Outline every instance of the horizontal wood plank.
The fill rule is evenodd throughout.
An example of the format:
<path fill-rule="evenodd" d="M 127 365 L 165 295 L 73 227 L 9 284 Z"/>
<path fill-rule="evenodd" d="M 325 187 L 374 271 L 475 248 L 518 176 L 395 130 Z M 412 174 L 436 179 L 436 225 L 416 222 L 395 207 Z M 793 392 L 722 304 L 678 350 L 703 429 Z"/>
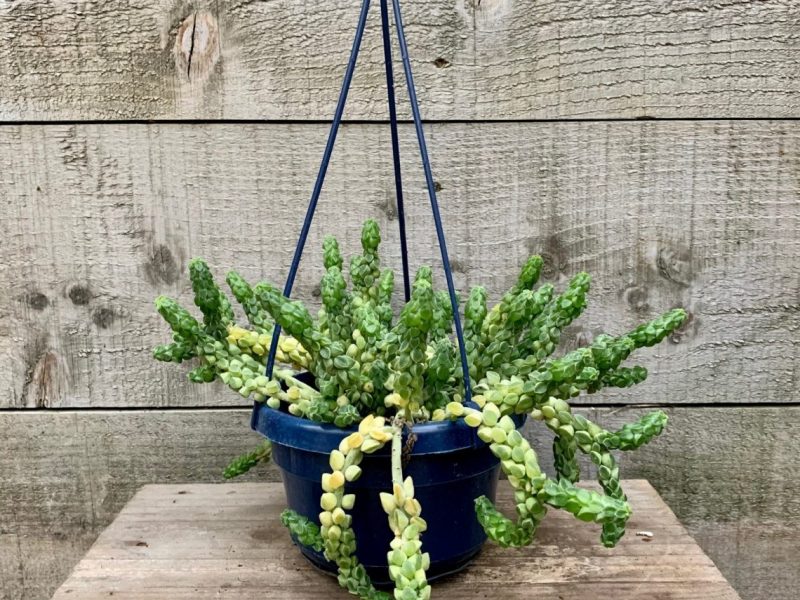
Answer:
<path fill-rule="evenodd" d="M 152 597 L 170 598 L 190 589 L 207 596 L 214 590 L 235 593 L 237 598 L 308 598 L 345 596 L 334 581 L 303 562 L 287 535 L 279 529 L 265 532 L 262 522 L 276 523 L 285 497 L 281 484 L 243 484 L 230 486 L 149 486 L 135 496 L 105 531 L 54 596 L 54 600 L 78 596 L 88 599 L 144 591 Z M 679 540 L 698 549 L 686 555 L 665 555 L 658 546 L 628 535 L 613 551 L 602 547 L 588 524 L 575 524 L 566 513 L 555 513 L 541 525 L 542 537 L 555 539 L 556 555 L 538 543 L 513 551 L 489 543 L 467 570 L 435 585 L 438 598 L 484 598 L 491 585 L 502 582 L 504 598 L 528 598 L 534 586 L 538 597 L 563 600 L 585 598 L 589 591 L 596 595 L 598 586 L 609 589 L 617 586 L 615 598 L 683 598 L 698 585 L 706 587 L 711 598 L 739 599 L 709 558 L 702 553 L 647 481 L 624 481 L 635 515 L 628 525 L 633 529 L 650 529 L 655 540 L 661 538 L 662 529 L 680 529 Z M 499 491 L 498 504 L 503 510 L 513 510 L 513 493 L 506 486 Z M 120 545 L 137 548 L 137 556 L 119 557 Z M 655 513 L 639 513 L 640 502 L 658 506 Z M 165 508 L 160 512 L 150 512 L 154 497 Z M 175 529 L 176 513 L 190 517 Z M 243 547 L 251 556 L 240 555 Z M 220 520 L 227 526 L 221 531 Z"/>
<path fill-rule="evenodd" d="M 713 4 L 651 0 L 616 3 L 593 0 L 566 3 L 546 0 L 533 4 L 508 0 L 409 0 L 404 3 L 404 18 L 424 116 L 428 118 L 470 120 L 505 119 L 691 117 L 800 117 L 800 39 L 796 34 L 800 5 L 788 0 L 727 0 Z M 358 2 L 335 0 L 318 5 L 284 0 L 268 2 L 213 1 L 88 3 L 71 0 L 54 4 L 35 0 L 0 6 L 0 119 L 7 121 L 117 119 L 328 119 L 332 116 L 358 13 Z M 385 86 L 377 5 L 373 7 L 346 115 L 360 120 L 386 117 Z M 400 93 L 401 115 L 408 116 L 406 96 Z"/>
<path fill-rule="evenodd" d="M 96 537 L 140 486 L 150 482 L 173 483 L 216 481 L 228 458 L 253 446 L 259 438 L 247 429 L 248 410 L 152 411 L 64 411 L 0 412 L 0 428 L 5 450 L 0 456 L 0 572 L 8 582 L 6 594 L 13 599 L 36 600 L 49 597 Z M 745 600 L 761 600 L 767 590 L 773 600 L 794 600 L 794 591 L 800 587 L 800 573 L 795 567 L 800 528 L 799 483 L 786 476 L 800 447 L 792 426 L 800 417 L 800 407 L 751 407 L 700 408 L 680 407 L 669 409 L 670 423 L 662 437 L 636 452 L 623 454 L 621 464 L 624 477 L 647 477 Z M 599 423 L 612 429 L 638 416 L 641 411 L 598 407 L 583 410 Z M 526 431 L 533 440 L 543 466 L 550 467 L 550 435 L 533 424 Z M 653 541 L 664 555 L 680 554 L 681 530 L 675 529 Z M 565 538 L 549 538 L 543 533 L 538 542 L 552 555 Z M 659 514 L 663 506 L 643 504 L 638 517 Z M 255 478 L 273 480 L 278 476 L 273 467 L 261 468 Z M 119 548 L 120 556 L 136 557 L 138 546 Z M 191 504 L 197 500 L 187 494 L 181 501 Z M 263 524 L 280 531 L 279 524 Z"/>
<path fill-rule="evenodd" d="M 697 583 L 689 589 L 671 589 L 659 596 L 659 600 L 696 600 L 700 597 L 704 600 L 736 600 L 738 597 L 727 590 L 720 591 L 719 584 Z M 303 600 L 334 600 L 327 587 L 320 591 L 305 588 L 301 597 L 297 592 L 273 587 L 269 590 L 269 600 L 297 600 L 299 596 Z M 607 585 L 592 583 L 592 591 L 602 597 L 638 597 L 632 594 L 641 593 L 642 584 L 633 583 Z M 211 591 L 178 588 L 170 591 L 170 600 L 209 600 L 219 598 L 219 591 L 215 589 Z M 582 596 L 571 594 L 562 587 L 544 584 L 535 586 L 537 597 L 543 600 L 571 600 Z M 162 590 L 146 590 L 130 592 L 115 593 L 113 598 L 127 600 L 160 600 L 164 598 Z M 253 588 L 249 589 L 239 586 L 234 588 L 238 598 L 260 600 L 265 599 L 264 588 Z M 504 586 L 504 593 L 508 593 L 509 597 L 528 598 L 531 592 L 531 584 Z M 459 598 L 482 599 L 486 598 L 485 592 L 480 588 L 473 587 Z M 297 568 L 304 568 L 305 564 L 299 563 Z M 231 573 L 231 578 L 237 574 Z"/>
<path fill-rule="evenodd" d="M 561 286 L 580 269 L 594 276 L 588 312 L 563 336 L 568 349 L 604 331 L 619 333 L 674 306 L 684 306 L 692 317 L 683 330 L 656 348 L 640 351 L 636 359 L 651 370 L 651 381 L 632 390 L 606 390 L 591 403 L 789 403 L 800 384 L 797 365 L 800 318 L 800 278 L 794 262 L 800 251 L 800 129 L 790 122 L 440 124 L 427 128 L 457 286 L 485 285 L 494 300 L 511 285 L 527 254 L 540 253 L 547 259 L 544 278 Z M 158 364 L 151 357 L 152 346 L 169 340 L 169 331 L 151 306 L 156 294 L 175 295 L 189 307 L 192 302 L 185 266 L 190 256 L 204 256 L 220 278 L 233 267 L 252 280 L 284 281 L 327 129 L 321 125 L 116 125 L 0 127 L 0 193 L 6 208 L 0 215 L 0 286 L 0 407 L 230 406 L 248 403 L 221 387 L 189 385 L 184 366 Z M 361 219 L 374 216 L 384 228 L 384 261 L 396 269 L 400 265 L 387 127 L 376 124 L 343 127 L 294 292 L 318 307 L 319 249 L 323 234 L 338 234 L 348 255 L 357 250 Z M 441 274 L 435 235 L 417 157 L 406 151 L 404 166 L 411 265 L 430 264 Z M 413 128 L 402 127 L 401 140 L 407 149 L 413 145 Z"/>

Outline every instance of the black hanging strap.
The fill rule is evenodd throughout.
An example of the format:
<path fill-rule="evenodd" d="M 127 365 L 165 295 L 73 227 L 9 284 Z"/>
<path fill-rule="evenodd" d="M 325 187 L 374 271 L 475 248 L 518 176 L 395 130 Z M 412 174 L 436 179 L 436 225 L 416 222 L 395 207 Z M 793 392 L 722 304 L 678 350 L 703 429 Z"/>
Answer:
<path fill-rule="evenodd" d="M 448 289 L 459 348 L 465 391 L 465 402 L 471 402 L 471 386 L 466 351 L 458 305 L 439 207 L 416 94 L 402 19 L 399 0 L 392 0 L 397 33 L 416 133 Z M 366 23 L 370 0 L 363 0 L 355 37 L 328 140 L 298 241 L 284 291 L 286 298 L 290 295 L 327 170 L 352 79 Z M 382 28 L 393 156 L 404 281 L 404 292 L 406 302 L 410 297 L 408 259 L 398 138 L 387 0 L 380 0 Z M 276 324 L 267 361 L 266 375 L 271 378 L 280 334 L 280 326 Z"/>

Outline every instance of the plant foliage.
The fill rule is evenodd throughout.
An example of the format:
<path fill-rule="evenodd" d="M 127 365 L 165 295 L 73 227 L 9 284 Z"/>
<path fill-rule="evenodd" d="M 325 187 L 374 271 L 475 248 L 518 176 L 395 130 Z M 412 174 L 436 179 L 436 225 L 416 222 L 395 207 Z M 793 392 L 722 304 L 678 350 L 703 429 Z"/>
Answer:
<path fill-rule="evenodd" d="M 515 492 L 516 520 L 505 517 L 485 496 L 475 500 L 476 515 L 489 537 L 504 547 L 529 545 L 548 508 L 564 509 L 581 520 L 600 524 L 602 544 L 613 547 L 623 535 L 631 511 L 621 486 L 615 452 L 634 450 L 660 433 L 668 418 L 658 410 L 616 431 L 608 431 L 571 410 L 569 399 L 610 387 L 626 387 L 642 382 L 648 374 L 643 367 L 622 365 L 635 349 L 657 344 L 682 324 L 687 316 L 678 308 L 619 336 L 600 335 L 589 345 L 554 358 L 564 330 L 586 309 L 590 275 L 578 272 L 559 294 L 549 282 L 536 287 L 544 261 L 533 255 L 524 265 L 516 282 L 490 310 L 483 287 L 471 288 L 464 309 L 464 334 L 474 405 L 466 407 L 458 346 L 452 335 L 452 312 L 447 292 L 434 289 L 431 270 L 423 266 L 416 274 L 411 298 L 396 317 L 392 307 L 394 276 L 390 269 L 381 269 L 378 250 L 381 239 L 377 223 L 368 219 L 361 232 L 362 253 L 349 260 L 349 286 L 337 240 L 328 236 L 323 245 L 322 307 L 315 319 L 302 302 L 288 299 L 266 281 L 252 286 L 233 270 L 226 281 L 250 325 L 237 325 L 231 304 L 202 259 L 191 260 L 189 271 L 200 321 L 171 297 L 158 297 L 155 306 L 173 330 L 173 342 L 154 348 L 154 358 L 175 363 L 197 358 L 199 363 L 187 376 L 198 384 L 219 380 L 241 395 L 311 420 L 354 429 L 330 455 L 330 471 L 322 476 L 320 526 L 287 510 L 281 519 L 300 543 L 324 550 L 326 558 L 337 563 L 341 585 L 360 598 L 389 598 L 374 588 L 355 556 L 356 542 L 349 513 L 357 499 L 345 487 L 360 476 L 362 457 L 391 443 L 393 488 L 380 495 L 394 537 L 387 558 L 397 600 L 428 599 L 432 590 L 425 579 L 430 559 L 422 550 L 421 536 L 427 528 L 411 479 L 402 475 L 401 436 L 403 427 L 427 420 L 463 419 L 492 450 Z M 540 468 L 535 450 L 516 428 L 511 415 L 528 414 L 553 432 L 556 479 L 550 479 Z M 574 487 L 580 476 L 578 453 L 586 454 L 596 467 L 603 494 Z M 237 476 L 270 456 L 269 443 L 231 463 L 224 476 Z M 275 322 L 282 327 L 272 380 L 263 374 Z M 314 375 L 315 387 L 302 382 L 297 374 L 308 371 Z"/>

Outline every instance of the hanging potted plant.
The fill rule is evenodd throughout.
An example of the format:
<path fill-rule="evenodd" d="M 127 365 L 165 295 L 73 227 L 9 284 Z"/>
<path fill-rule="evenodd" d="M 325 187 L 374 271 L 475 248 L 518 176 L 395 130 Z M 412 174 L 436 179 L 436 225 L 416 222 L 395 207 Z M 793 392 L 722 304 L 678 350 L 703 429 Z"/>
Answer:
<path fill-rule="evenodd" d="M 174 342 L 155 349 L 157 359 L 178 362 L 197 357 L 201 363 L 188 374 L 195 383 L 218 379 L 243 396 L 257 401 L 252 426 L 269 439 L 253 453 L 235 460 L 225 473 L 232 478 L 272 455 L 282 472 L 289 508 L 282 517 L 306 556 L 323 568 L 338 571 L 340 584 L 365 599 L 382 597 L 372 585 L 394 582 L 397 598 L 428 598 L 429 580 L 462 568 L 479 550 L 486 536 L 504 546 L 529 545 L 548 506 L 567 510 L 582 520 L 602 524 L 601 542 L 612 547 L 621 537 L 630 514 L 612 450 L 634 450 L 661 432 L 667 417 L 658 410 L 613 433 L 572 412 L 568 400 L 582 393 L 592 393 L 608 386 L 626 387 L 645 380 L 645 368 L 621 366 L 634 349 L 659 342 L 683 323 L 686 314 L 678 308 L 621 336 L 597 336 L 591 345 L 552 359 L 563 329 L 583 311 L 589 286 L 589 275 L 579 272 L 559 295 L 549 283 L 533 289 L 543 264 L 540 256 L 530 257 L 513 287 L 488 311 L 484 288 L 473 287 L 466 303 L 463 335 L 473 396 L 466 404 L 458 343 L 452 340 L 453 315 L 447 291 L 434 291 L 430 268 L 418 270 L 411 297 L 396 318 L 392 310 L 393 271 L 380 269 L 378 224 L 367 220 L 362 233 L 363 253 L 351 259 L 349 290 L 342 271 L 343 263 L 335 238 L 326 238 L 324 249 L 325 272 L 321 284 L 323 306 L 316 321 L 301 302 L 289 300 L 267 282 L 251 286 L 235 272 L 228 273 L 227 284 L 249 320 L 248 328 L 236 324 L 233 308 L 202 260 L 192 260 L 189 270 L 202 323 L 171 298 L 159 297 L 155 306 L 174 330 Z M 541 471 L 535 451 L 518 429 L 525 414 L 545 424 L 554 434 L 556 480 Z M 501 468 L 515 492 L 517 518 L 514 522 L 497 511 L 492 502 Z M 585 452 L 596 465 L 604 494 L 574 487 L 579 475 L 576 453 Z M 263 374 L 275 323 L 282 327 L 272 379 Z M 385 530 L 377 526 L 379 520 L 389 520 Z"/>
<path fill-rule="evenodd" d="M 590 278 L 579 272 L 560 294 L 548 283 L 534 289 L 544 262 L 536 255 L 525 263 L 516 282 L 490 310 L 484 288 L 472 288 L 464 305 L 462 326 L 408 54 L 398 0 L 393 0 L 394 17 L 411 106 L 448 289 L 435 291 L 430 267 L 419 268 L 412 287 L 408 271 L 387 0 L 380 0 L 403 267 L 404 305 L 397 316 L 393 310 L 394 272 L 380 267 L 378 224 L 368 219 L 361 233 L 362 252 L 349 262 L 350 287 L 336 239 L 327 237 L 323 247 L 322 307 L 316 320 L 302 303 L 289 298 L 340 124 L 369 9 L 369 0 L 363 1 L 354 43 L 322 162 L 283 293 L 265 281 L 252 286 L 235 272 L 228 273 L 227 283 L 250 323 L 247 327 L 237 324 L 230 301 L 202 260 L 191 260 L 189 271 L 202 322 L 171 298 L 159 297 L 155 306 L 174 331 L 173 342 L 156 348 L 155 358 L 166 361 L 200 360 L 188 377 L 194 382 L 220 381 L 244 397 L 256 400 L 251 425 L 268 439 L 257 450 L 234 461 L 224 474 L 231 478 L 272 457 L 281 470 L 289 507 L 281 517 L 304 554 L 318 566 L 338 573 L 338 580 L 349 592 L 365 599 L 389 599 L 377 586 L 393 585 L 396 600 L 428 599 L 431 580 L 465 567 L 488 537 L 502 546 L 527 546 L 549 507 L 566 510 L 581 520 L 600 523 L 602 544 L 613 547 L 622 536 L 630 514 L 613 451 L 632 451 L 662 432 L 667 416 L 658 410 L 613 433 L 570 409 L 569 399 L 607 387 L 628 387 L 646 379 L 646 369 L 622 364 L 635 349 L 656 344 L 682 324 L 687 315 L 678 308 L 621 336 L 598 335 L 590 345 L 553 358 L 563 330 L 585 309 Z M 527 416 L 553 431 L 556 479 L 541 471 L 535 450 L 519 430 Z M 517 519 L 510 520 L 493 506 L 500 470 L 514 490 Z M 596 466 L 603 493 L 578 488 L 578 452 L 586 453 Z"/>

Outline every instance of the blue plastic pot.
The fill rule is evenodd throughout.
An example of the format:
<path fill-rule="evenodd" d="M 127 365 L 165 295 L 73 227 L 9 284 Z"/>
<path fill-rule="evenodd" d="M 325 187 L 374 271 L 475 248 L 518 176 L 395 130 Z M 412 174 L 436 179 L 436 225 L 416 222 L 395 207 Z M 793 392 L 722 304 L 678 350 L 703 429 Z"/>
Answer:
<path fill-rule="evenodd" d="M 430 553 L 431 565 L 428 574 L 430 580 L 461 570 L 479 553 L 486 537 L 474 513 L 474 500 L 484 494 L 494 501 L 499 472 L 499 463 L 486 444 L 477 437 L 475 430 L 461 421 L 418 424 L 413 429 L 417 437 L 405 474 L 412 477 L 428 528 L 422 538 L 424 550 Z M 321 475 L 330 471 L 329 454 L 352 431 L 313 422 L 259 404 L 254 409 L 251 427 L 272 441 L 274 461 L 281 470 L 289 508 L 317 523 L 320 511 Z M 355 482 L 347 484 L 348 493 L 356 493 L 356 504 L 351 512 L 357 541 L 357 555 L 376 585 L 390 584 L 386 558 L 392 536 L 378 493 L 391 490 L 390 451 L 388 446 L 371 455 L 366 455 L 361 465 L 364 474 Z M 327 571 L 335 572 L 337 567 L 321 554 L 299 544 L 301 552 L 317 566 Z M 524 417 L 518 417 L 518 428 L 524 421 Z"/>

